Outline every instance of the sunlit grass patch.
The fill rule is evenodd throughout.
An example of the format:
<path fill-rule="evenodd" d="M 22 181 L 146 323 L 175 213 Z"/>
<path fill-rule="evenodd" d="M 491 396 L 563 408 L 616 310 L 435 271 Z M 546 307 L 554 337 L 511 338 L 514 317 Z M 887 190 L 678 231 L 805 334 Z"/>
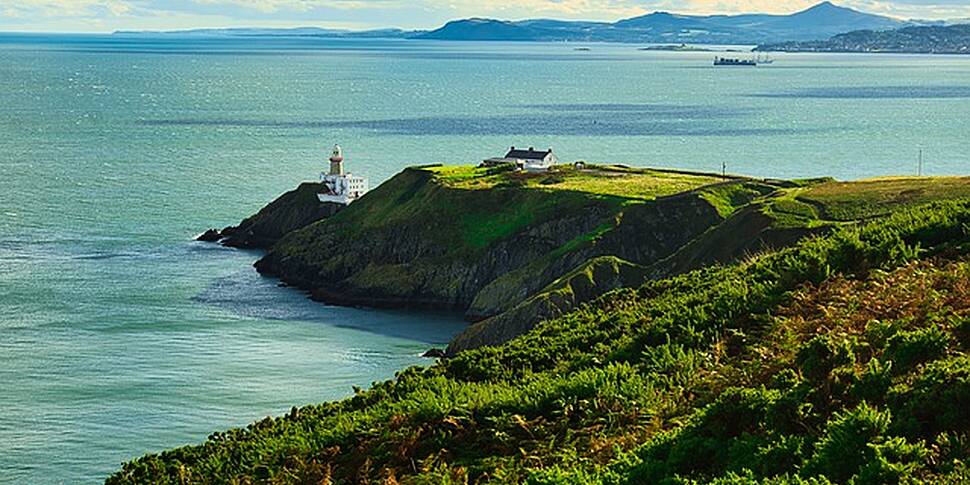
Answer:
<path fill-rule="evenodd" d="M 798 195 L 800 200 L 813 204 L 820 209 L 824 218 L 839 221 L 847 221 L 871 218 L 886 215 L 894 211 L 937 200 L 970 198 L 970 177 L 894 177 L 873 179 L 851 182 L 829 182 L 813 186 Z"/>
<path fill-rule="evenodd" d="M 454 166 L 440 166 L 421 168 L 433 173 L 438 181 L 449 187 L 462 189 L 477 190 L 512 187 L 552 191 L 556 190 L 582 192 L 589 194 L 638 200 L 650 200 L 692 190 L 725 180 L 719 176 L 627 167 L 623 166 L 586 164 L 585 168 L 578 169 L 569 164 L 562 164 L 547 172 L 535 173 L 512 171 L 498 167 Z"/>

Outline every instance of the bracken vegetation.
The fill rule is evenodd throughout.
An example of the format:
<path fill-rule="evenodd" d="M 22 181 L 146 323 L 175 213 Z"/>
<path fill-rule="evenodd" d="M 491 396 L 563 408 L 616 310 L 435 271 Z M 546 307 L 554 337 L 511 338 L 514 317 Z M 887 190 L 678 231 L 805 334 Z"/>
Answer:
<path fill-rule="evenodd" d="M 711 267 L 609 293 L 502 346 L 470 350 L 426 368 L 411 368 L 344 401 L 293 409 L 288 415 L 212 435 L 205 443 L 146 456 L 126 464 L 107 483 L 528 483 L 532 484 L 749 483 L 965 483 L 970 480 L 970 309 L 970 201 L 953 201 L 915 207 L 859 225 L 841 225 L 826 235 L 732 265 Z"/>

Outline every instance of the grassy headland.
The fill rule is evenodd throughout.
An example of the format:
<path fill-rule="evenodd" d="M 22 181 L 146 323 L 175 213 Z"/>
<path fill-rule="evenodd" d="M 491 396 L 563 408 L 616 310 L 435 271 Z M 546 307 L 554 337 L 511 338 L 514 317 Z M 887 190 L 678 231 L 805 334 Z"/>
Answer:
<path fill-rule="evenodd" d="M 275 274 L 326 301 L 381 306 L 425 306 L 468 310 L 485 287 L 507 274 L 529 267 L 525 296 L 542 288 L 597 252 L 594 244 L 622 224 L 623 215 L 637 207 L 684 204 L 665 201 L 670 196 L 725 180 L 717 177 L 613 167 L 565 168 L 546 174 L 526 174 L 494 168 L 427 166 L 405 170 L 335 216 L 292 233 L 283 238 L 257 267 L 262 271 Z M 722 218 L 711 206 L 695 195 L 691 209 L 696 217 L 651 250 L 650 262 L 669 253 Z M 476 307 L 476 316 L 490 316 L 500 310 L 498 301 L 488 301 Z"/>
<path fill-rule="evenodd" d="M 876 180 L 845 184 L 829 180 L 795 182 L 693 178 L 671 181 L 673 194 L 656 178 L 682 175 L 634 171 L 624 177 L 637 187 L 619 187 L 616 179 L 569 185 L 596 171 L 532 176 L 432 167 L 408 170 L 339 214 L 289 235 L 273 249 L 278 258 L 316 258 L 314 274 L 357 257 L 341 242 L 345 238 L 385 237 L 367 257 L 389 251 L 400 260 L 370 263 L 414 288 L 441 275 L 440 263 L 466 277 L 505 264 L 475 298 L 505 302 L 501 314 L 472 327 L 496 339 L 485 347 L 472 346 L 427 368 L 410 368 L 343 401 L 294 408 L 288 415 L 212 435 L 205 443 L 146 456 L 126 464 L 108 483 L 522 483 L 539 484 L 740 483 L 966 483 L 970 478 L 970 206 L 967 179 Z M 517 266 L 497 258 L 525 242 L 542 246 Z M 556 307 L 553 313 L 529 313 L 537 304 Z M 475 217 L 486 229 L 474 229 L 465 217 Z M 537 287 L 537 274 L 551 279 Z M 361 281 L 355 272 L 345 282 Z"/>

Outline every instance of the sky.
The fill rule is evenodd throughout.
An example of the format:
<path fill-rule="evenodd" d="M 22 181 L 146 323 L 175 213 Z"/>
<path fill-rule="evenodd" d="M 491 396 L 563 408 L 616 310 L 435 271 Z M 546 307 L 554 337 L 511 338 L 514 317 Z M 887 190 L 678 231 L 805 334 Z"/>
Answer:
<path fill-rule="evenodd" d="M 807 8 L 821 0 L 0 0 L 0 31 L 45 32 L 109 32 L 117 30 L 172 30 L 198 28 L 248 27 L 286 27 L 309 26 L 358 30 L 389 27 L 409 29 L 433 29 L 450 20 L 471 17 L 484 17 L 514 20 L 526 18 L 551 18 L 613 21 L 656 11 L 697 14 L 790 13 Z M 937 19 L 970 18 L 970 0 L 835 0 L 837 4 L 869 12 L 902 18 Z"/>

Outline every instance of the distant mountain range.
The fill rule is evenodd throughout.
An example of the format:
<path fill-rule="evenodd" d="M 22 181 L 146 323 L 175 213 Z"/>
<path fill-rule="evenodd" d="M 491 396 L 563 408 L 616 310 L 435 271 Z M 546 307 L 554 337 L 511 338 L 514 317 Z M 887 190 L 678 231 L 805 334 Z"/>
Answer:
<path fill-rule="evenodd" d="M 192 36 L 219 37 L 311 37 L 338 38 L 396 38 L 413 37 L 423 32 L 420 31 L 407 31 L 399 29 L 383 29 L 363 31 L 355 31 L 336 29 L 329 29 L 314 27 L 302 27 L 298 28 L 217 28 L 168 31 L 116 31 L 113 35 L 169 35 Z"/>
<path fill-rule="evenodd" d="M 725 44 L 758 44 L 806 41 L 824 39 L 847 32 L 861 30 L 881 31 L 918 24 L 859 11 L 824 2 L 809 9 L 789 15 L 754 14 L 698 16 L 660 12 L 613 22 L 564 21 L 543 19 L 512 21 L 478 18 L 456 20 L 432 31 L 408 31 L 393 29 L 360 32 L 314 28 L 286 29 L 203 29 L 170 33 L 185 35 L 228 36 L 308 36 L 338 38 L 396 38 L 468 41 L 532 41 L 547 42 L 564 41 L 650 43 Z M 119 34 L 141 34 L 133 32 L 119 32 Z"/>
<path fill-rule="evenodd" d="M 887 31 L 879 31 L 863 30 L 837 35 L 826 41 L 789 42 L 759 46 L 758 50 L 766 51 L 801 52 L 867 52 L 908 53 L 959 54 L 970 54 L 970 25 L 954 25 L 952 26 L 916 26 Z"/>
<path fill-rule="evenodd" d="M 837 34 L 861 29 L 876 30 L 892 29 L 907 25 L 904 21 L 861 12 L 824 2 L 807 10 L 788 15 L 768 15 L 764 14 L 697 16 L 658 12 L 613 23 L 575 22 L 548 20 L 531 20 L 512 22 L 489 19 L 470 19 L 454 21 L 436 30 L 417 35 L 417 38 L 449 40 L 517 40 L 540 41 L 597 41 L 654 43 L 755 44 L 775 42 L 825 39 Z"/>

